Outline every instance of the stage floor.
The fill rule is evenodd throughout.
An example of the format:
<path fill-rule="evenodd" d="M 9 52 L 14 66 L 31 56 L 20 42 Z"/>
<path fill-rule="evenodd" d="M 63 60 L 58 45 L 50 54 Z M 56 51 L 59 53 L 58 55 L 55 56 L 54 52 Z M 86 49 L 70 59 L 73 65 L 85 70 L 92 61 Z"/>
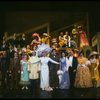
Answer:
<path fill-rule="evenodd" d="M 96 88 L 84 89 L 70 89 L 72 90 L 68 89 L 70 90 L 65 90 L 55 89 L 51 92 L 50 92 L 39 90 L 38 90 L 37 94 L 36 92 L 34 96 L 30 91 L 30 89 L 28 90 L 23 90 L 19 89 L 17 90 L 11 89 L 13 90 L 1 87 L 0 88 L 0 98 L 100 98 L 100 88 Z"/>

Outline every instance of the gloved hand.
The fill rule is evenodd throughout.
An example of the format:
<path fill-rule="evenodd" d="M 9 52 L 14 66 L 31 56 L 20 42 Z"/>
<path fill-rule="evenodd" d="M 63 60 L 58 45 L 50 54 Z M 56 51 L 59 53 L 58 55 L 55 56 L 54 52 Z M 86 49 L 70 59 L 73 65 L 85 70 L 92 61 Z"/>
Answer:
<path fill-rule="evenodd" d="M 21 74 L 23 74 L 23 71 L 21 71 Z"/>

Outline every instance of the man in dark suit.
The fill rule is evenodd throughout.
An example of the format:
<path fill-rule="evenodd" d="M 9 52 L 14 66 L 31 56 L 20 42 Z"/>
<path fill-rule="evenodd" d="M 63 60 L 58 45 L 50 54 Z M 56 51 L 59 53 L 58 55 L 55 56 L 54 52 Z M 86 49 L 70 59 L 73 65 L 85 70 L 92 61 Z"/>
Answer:
<path fill-rule="evenodd" d="M 75 79 L 77 66 L 78 64 L 77 58 L 73 56 L 73 51 L 71 50 L 69 51 L 68 52 L 68 57 L 66 58 L 67 60 L 66 64 L 67 62 L 68 64 L 69 70 L 70 84 L 70 88 L 73 88 L 74 86 Z"/>
<path fill-rule="evenodd" d="M 59 85 L 59 80 L 57 75 L 57 71 L 59 68 L 59 66 L 50 62 L 49 61 L 50 73 L 50 86 L 53 88 L 57 88 Z M 53 49 L 51 53 L 50 58 L 56 61 L 60 60 L 59 59 L 58 55 L 57 54 L 55 49 Z"/>
<path fill-rule="evenodd" d="M 21 39 L 19 41 L 20 47 L 22 48 L 28 45 L 27 44 L 26 36 L 23 32 Z"/>

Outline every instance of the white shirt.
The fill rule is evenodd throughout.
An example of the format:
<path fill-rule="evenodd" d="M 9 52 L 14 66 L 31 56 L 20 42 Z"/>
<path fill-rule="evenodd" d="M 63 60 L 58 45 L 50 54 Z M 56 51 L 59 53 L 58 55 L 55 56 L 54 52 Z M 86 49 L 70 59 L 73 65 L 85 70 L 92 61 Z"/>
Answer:
<path fill-rule="evenodd" d="M 69 66 L 72 67 L 73 56 L 70 56 L 68 60 L 69 60 Z"/>
<path fill-rule="evenodd" d="M 66 63 L 67 69 L 68 71 L 69 67 L 72 67 L 73 56 L 70 56 L 68 60 L 68 58 L 66 58 Z"/>

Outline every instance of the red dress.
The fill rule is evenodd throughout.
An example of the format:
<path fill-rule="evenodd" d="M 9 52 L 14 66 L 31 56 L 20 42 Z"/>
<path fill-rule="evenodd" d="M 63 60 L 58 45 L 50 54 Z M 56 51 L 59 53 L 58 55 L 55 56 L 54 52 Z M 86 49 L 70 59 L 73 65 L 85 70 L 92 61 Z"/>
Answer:
<path fill-rule="evenodd" d="M 81 34 L 80 32 L 80 47 L 83 48 L 85 46 L 89 46 L 89 43 L 85 32 L 83 30 Z"/>

